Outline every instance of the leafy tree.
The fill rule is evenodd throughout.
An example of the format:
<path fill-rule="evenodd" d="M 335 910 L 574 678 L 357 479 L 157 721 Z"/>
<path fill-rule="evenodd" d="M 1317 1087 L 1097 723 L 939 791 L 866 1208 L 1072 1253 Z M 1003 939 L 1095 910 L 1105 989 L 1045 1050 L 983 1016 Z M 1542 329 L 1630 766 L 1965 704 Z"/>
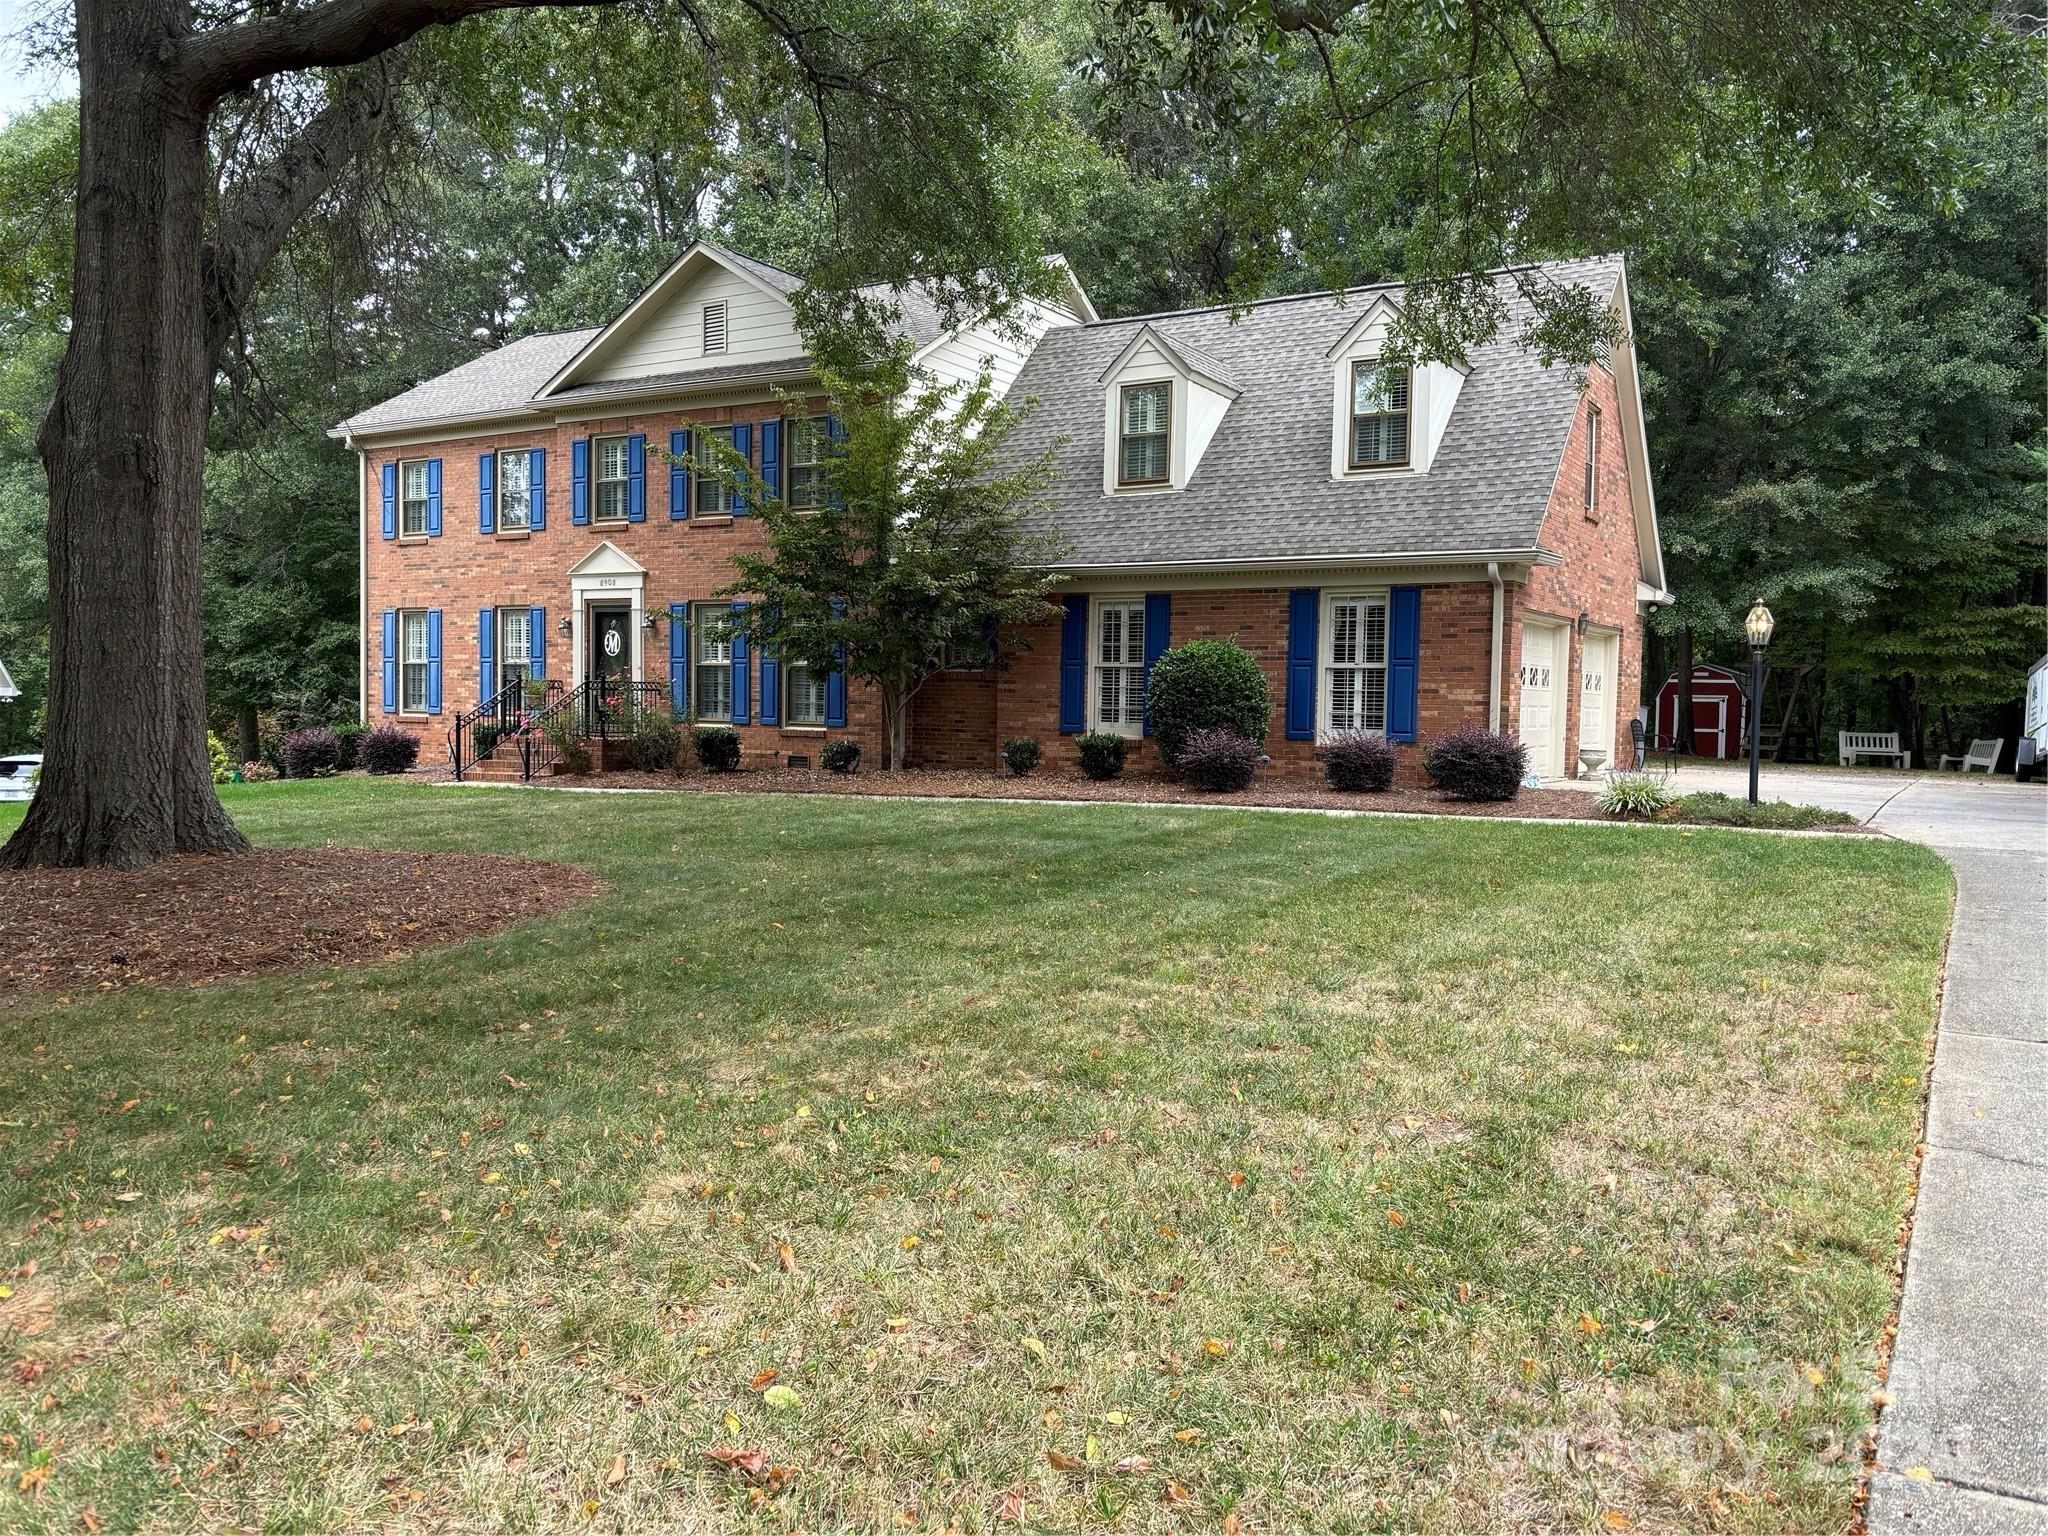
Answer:
<path fill-rule="evenodd" d="M 908 370 L 899 357 L 861 375 L 822 370 L 845 436 L 827 462 L 824 503 L 814 510 L 794 508 L 751 481 L 769 543 L 761 554 L 734 556 L 736 578 L 725 592 L 754 599 L 738 620 L 753 645 L 817 672 L 841 671 L 874 687 L 882 701 L 889 768 L 904 766 L 912 703 L 923 685 L 962 655 L 993 659 L 997 647 L 1025 645 L 1024 631 L 1059 612 L 1047 595 L 1056 583 L 1057 542 L 1022 526 L 1048 480 L 1050 454 L 1022 465 L 998 464 L 999 452 L 1020 412 L 997 398 L 986 375 L 971 387 L 944 386 Z"/>

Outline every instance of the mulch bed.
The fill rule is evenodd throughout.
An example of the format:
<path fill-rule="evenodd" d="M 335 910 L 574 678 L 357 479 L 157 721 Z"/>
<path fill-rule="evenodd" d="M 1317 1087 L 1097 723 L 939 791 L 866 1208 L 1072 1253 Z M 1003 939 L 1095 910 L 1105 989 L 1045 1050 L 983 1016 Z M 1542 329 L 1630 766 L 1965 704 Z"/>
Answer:
<path fill-rule="evenodd" d="M 1524 789 L 1512 802 L 1460 802 L 1428 788 L 1400 787 L 1381 793 L 1341 793 L 1313 780 L 1273 779 L 1240 793 L 1224 795 L 1203 792 L 1178 781 L 1155 777 L 1133 777 L 1097 782 L 1076 774 L 1038 773 L 1022 778 L 988 772 L 913 769 L 895 773 L 864 770 L 846 777 L 812 769 L 747 768 L 731 774 L 715 775 L 694 771 L 679 775 L 624 771 L 585 776 L 536 780 L 543 787 L 592 787 L 710 793 L 793 793 L 1215 804 L 1549 819 L 1600 820 L 1592 795 L 1563 789 Z"/>
<path fill-rule="evenodd" d="M 0 871 L 0 994 L 38 989 L 100 989 L 142 984 L 187 983 L 336 964 L 397 959 L 428 947 L 490 932 L 596 895 L 602 884 L 582 871 L 562 864 L 487 855 L 332 848 L 316 850 L 266 848 L 238 856 L 179 855 L 142 871 L 84 870 Z"/>

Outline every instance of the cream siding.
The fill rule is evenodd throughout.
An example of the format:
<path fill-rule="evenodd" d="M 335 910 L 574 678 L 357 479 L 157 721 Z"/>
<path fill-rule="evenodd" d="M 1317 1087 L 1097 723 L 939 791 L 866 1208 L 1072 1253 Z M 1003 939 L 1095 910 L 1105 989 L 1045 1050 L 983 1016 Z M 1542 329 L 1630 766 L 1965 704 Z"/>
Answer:
<path fill-rule="evenodd" d="M 708 260 L 700 272 L 689 278 L 608 355 L 577 371 L 576 382 L 611 381 L 676 372 L 695 367 L 778 360 L 802 356 L 806 352 L 787 301 Z M 708 359 L 703 350 L 703 305 L 722 300 L 727 304 L 726 348 Z"/>

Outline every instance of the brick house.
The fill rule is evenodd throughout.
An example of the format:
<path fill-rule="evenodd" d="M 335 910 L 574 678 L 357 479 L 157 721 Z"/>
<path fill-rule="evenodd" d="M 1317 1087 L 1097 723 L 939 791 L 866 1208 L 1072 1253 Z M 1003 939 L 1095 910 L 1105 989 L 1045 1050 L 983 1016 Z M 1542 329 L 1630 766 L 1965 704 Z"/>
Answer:
<path fill-rule="evenodd" d="M 1528 310 L 1507 278 L 1508 326 L 1466 365 L 1382 366 L 1378 356 L 1403 294 L 1397 286 L 1105 321 L 1070 276 L 1062 301 L 1026 304 L 1006 329 L 975 321 L 952 329 L 917 292 L 896 296 L 917 363 L 942 380 L 967 381 L 987 366 L 1001 390 L 1036 402 L 1008 451 L 1053 454 L 1057 473 L 1039 517 L 1065 542 L 1059 617 L 993 667 L 962 666 L 921 691 L 910 730 L 913 764 L 990 768 L 1004 738 L 1034 735 L 1058 765 L 1085 729 L 1129 734 L 1133 772 L 1157 766 L 1144 736 L 1144 675 L 1162 649 L 1195 636 L 1235 637 L 1262 661 L 1276 702 L 1268 749 L 1279 771 L 1311 771 L 1317 738 L 1350 727 L 1415 742 L 1464 722 L 1519 732 L 1546 777 L 1622 759 L 1639 689 L 1643 609 L 1666 600 L 1633 353 L 1625 343 L 1579 383 L 1512 344 Z M 791 307 L 797 277 L 699 242 L 607 327 L 526 337 L 370 409 L 333 429 L 361 456 L 363 718 L 413 729 L 436 754 L 456 717 L 531 677 L 566 693 L 633 686 L 703 720 L 730 720 L 753 762 L 812 757 L 825 736 L 853 736 L 880 755 L 880 707 L 862 688 L 756 657 L 724 632 L 731 555 L 765 542 L 744 498 L 694 465 L 720 437 L 792 505 L 816 498 L 833 431 L 822 396 L 793 408 L 813 381 Z M 1542 280 L 1587 287 L 1627 323 L 1627 276 L 1618 257 L 1547 265 Z"/>

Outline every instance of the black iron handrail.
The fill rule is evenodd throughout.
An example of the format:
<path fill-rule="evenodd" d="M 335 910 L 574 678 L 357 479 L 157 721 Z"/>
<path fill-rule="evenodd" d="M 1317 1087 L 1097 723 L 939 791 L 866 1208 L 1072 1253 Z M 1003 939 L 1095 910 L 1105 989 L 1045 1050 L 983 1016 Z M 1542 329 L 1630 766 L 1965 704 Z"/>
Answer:
<path fill-rule="evenodd" d="M 530 714 L 516 736 L 520 755 L 522 780 L 530 780 L 560 759 L 562 740 L 572 737 L 585 739 L 588 735 L 586 719 L 589 684 L 585 683 L 554 696 L 542 709 Z"/>
<path fill-rule="evenodd" d="M 522 678 L 512 680 L 473 710 L 458 714 L 448 736 L 455 779 L 461 780 L 466 768 L 494 755 L 498 746 L 515 740 L 535 714 L 561 696 L 563 688 L 559 680 Z"/>
<path fill-rule="evenodd" d="M 665 719 L 671 715 L 669 689 L 665 683 L 605 677 L 588 684 L 583 734 L 590 739 L 607 739 L 632 735 L 645 715 L 656 714 Z"/>

